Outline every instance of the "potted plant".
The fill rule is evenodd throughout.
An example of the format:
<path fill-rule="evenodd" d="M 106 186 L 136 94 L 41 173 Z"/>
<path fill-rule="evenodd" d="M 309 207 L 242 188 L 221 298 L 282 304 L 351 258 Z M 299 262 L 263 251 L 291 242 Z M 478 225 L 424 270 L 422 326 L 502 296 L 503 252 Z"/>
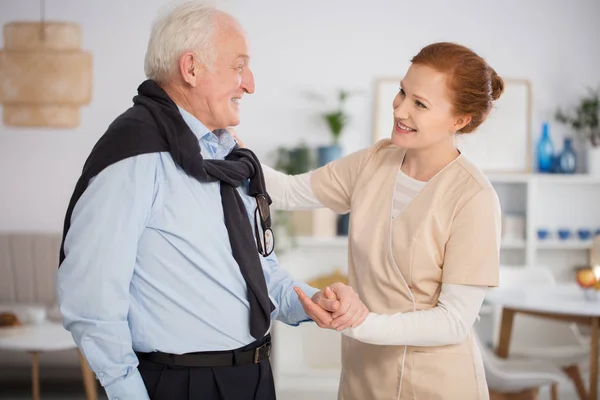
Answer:
<path fill-rule="evenodd" d="M 350 92 L 343 90 L 339 90 L 337 94 L 337 106 L 333 110 L 321 114 L 321 116 L 326 123 L 331 135 L 332 141 L 331 145 L 325 145 L 317 147 L 317 153 L 318 165 L 322 166 L 333 160 L 340 158 L 342 154 L 342 150 L 339 142 L 341 135 L 349 120 L 349 116 L 344 109 L 345 102 L 350 95 Z"/>
<path fill-rule="evenodd" d="M 589 94 L 579 100 L 578 105 L 568 112 L 564 112 L 559 108 L 555 115 L 556 120 L 562 123 L 567 124 L 589 144 L 587 156 L 588 168 L 588 173 L 595 175 L 600 175 L 600 126 L 599 122 L 600 118 L 600 89 L 597 90 L 589 89 Z"/>
<path fill-rule="evenodd" d="M 295 147 L 291 148 L 279 147 L 276 151 L 276 158 L 275 169 L 290 175 L 295 175 L 307 172 L 314 168 L 311 150 L 304 142 Z"/>

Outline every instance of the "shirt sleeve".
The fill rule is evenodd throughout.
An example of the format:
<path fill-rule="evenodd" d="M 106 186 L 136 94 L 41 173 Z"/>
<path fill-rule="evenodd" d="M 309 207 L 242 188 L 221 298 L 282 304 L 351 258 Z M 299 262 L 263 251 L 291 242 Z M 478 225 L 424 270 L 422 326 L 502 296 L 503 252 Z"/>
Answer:
<path fill-rule="evenodd" d="M 360 326 L 344 330 L 343 334 L 365 343 L 377 345 L 441 346 L 461 343 L 465 340 L 477 318 L 487 290 L 487 286 L 473 286 L 449 284 L 443 284 L 437 306 L 428 310 L 383 315 L 371 313 Z"/>
<path fill-rule="evenodd" d="M 295 280 L 291 277 L 287 271 L 280 267 L 279 262 L 274 252 L 266 258 L 269 269 L 267 275 L 267 284 L 270 296 L 275 300 L 277 307 L 272 318 L 279 320 L 289 325 L 296 326 L 302 322 L 311 321 L 305 312 L 293 288 L 297 286 L 309 297 L 311 297 L 320 290 Z"/>
<path fill-rule="evenodd" d="M 501 234 L 501 213 L 500 204 L 496 193 L 492 186 L 482 189 L 466 202 L 462 209 L 458 212 L 452 224 L 449 238 L 445 250 L 441 282 L 466 285 L 478 285 L 497 286 L 499 278 L 499 265 Z"/>
<path fill-rule="evenodd" d="M 157 155 L 153 153 L 129 158 L 109 166 L 93 179 L 75 206 L 71 219 L 71 225 L 65 240 L 65 258 L 58 271 L 57 285 L 58 301 L 65 328 L 70 331 L 75 341 L 106 391 L 109 399 L 149 399 L 147 391 L 137 368 L 138 360 L 132 348 L 132 340 L 127 318 L 129 307 L 129 288 L 135 266 L 138 240 L 149 220 L 155 195 Z"/>

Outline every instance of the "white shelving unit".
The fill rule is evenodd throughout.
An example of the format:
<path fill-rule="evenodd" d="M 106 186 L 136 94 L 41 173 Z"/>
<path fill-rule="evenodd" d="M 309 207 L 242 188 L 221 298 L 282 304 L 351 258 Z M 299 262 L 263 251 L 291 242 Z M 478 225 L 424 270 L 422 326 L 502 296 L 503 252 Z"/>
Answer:
<path fill-rule="evenodd" d="M 600 228 L 600 177 L 585 175 L 537 174 L 489 174 L 488 177 L 495 187 L 500 199 L 503 214 L 518 214 L 525 217 L 526 225 L 526 236 L 523 241 L 502 241 L 501 263 L 509 265 L 545 266 L 551 269 L 559 281 L 574 280 L 573 268 L 587 264 L 591 240 L 580 240 L 576 230 L 583 228 L 589 229 L 593 233 Z M 561 240 L 557 233 L 558 229 L 569 229 L 573 234 L 569 239 Z M 545 228 L 551 233 L 548 239 L 539 239 L 536 232 L 540 228 Z"/>
<path fill-rule="evenodd" d="M 592 240 L 584 240 L 570 239 L 562 241 L 558 240 L 538 240 L 536 244 L 535 244 L 538 250 L 588 250 L 591 248 Z"/>

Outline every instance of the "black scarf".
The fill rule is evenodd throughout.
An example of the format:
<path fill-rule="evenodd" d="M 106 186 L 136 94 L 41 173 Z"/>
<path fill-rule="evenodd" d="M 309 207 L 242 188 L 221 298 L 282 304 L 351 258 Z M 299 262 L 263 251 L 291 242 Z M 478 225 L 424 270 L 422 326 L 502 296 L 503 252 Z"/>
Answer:
<path fill-rule="evenodd" d="M 152 80 L 147 80 L 138 87 L 138 95 L 133 98 L 134 105 L 115 120 L 94 147 L 84 166 L 82 174 L 76 185 L 66 213 L 60 253 L 60 264 L 64 259 L 64 241 L 70 226 L 71 215 L 77 202 L 87 187 L 90 180 L 108 166 L 121 160 L 141 154 L 160 152 L 169 152 L 175 163 L 189 175 L 201 182 L 221 181 L 220 190 L 226 225 L 233 255 L 247 284 L 247 292 L 250 309 L 250 331 L 253 337 L 260 338 L 266 333 L 270 323 L 270 314 L 274 307 L 270 300 L 255 240 L 245 206 L 236 188 L 240 186 L 244 180 L 250 179 L 249 192 L 251 196 L 268 196 L 266 192 L 263 173 L 256 155 L 250 150 L 237 147 L 223 160 L 203 160 L 198 139 L 183 119 L 176 105 L 162 88 Z"/>

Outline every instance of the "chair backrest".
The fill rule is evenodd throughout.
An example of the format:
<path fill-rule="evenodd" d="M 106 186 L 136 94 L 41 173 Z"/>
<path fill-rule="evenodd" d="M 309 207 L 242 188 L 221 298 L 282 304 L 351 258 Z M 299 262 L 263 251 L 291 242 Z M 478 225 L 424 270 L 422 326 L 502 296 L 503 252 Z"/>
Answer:
<path fill-rule="evenodd" d="M 61 239 L 61 234 L 33 233 L 0 233 L 0 303 L 7 304 L 35 304 L 49 306 L 55 304 L 56 300 L 55 284 L 57 272 L 59 251 Z"/>
<path fill-rule="evenodd" d="M 485 372 L 488 388 L 498 393 L 516 393 L 528 389 L 537 388 L 544 385 L 548 385 L 562 380 L 562 373 L 557 369 L 553 371 L 547 368 L 545 363 L 532 363 L 528 362 L 517 365 L 509 360 L 502 359 L 495 355 L 489 347 L 483 345 L 475 332 L 474 337 L 480 350 Z"/>
<path fill-rule="evenodd" d="M 570 324 L 517 314 L 514 319 L 510 345 L 511 352 L 532 347 L 536 348 L 549 346 L 578 344 L 579 342 Z M 500 288 L 526 288 L 536 286 L 556 286 L 556 280 L 551 271 L 545 267 L 507 266 L 500 266 L 499 284 Z M 501 307 L 496 307 L 494 314 L 494 334 L 493 339 L 494 347 L 498 345 L 501 317 Z"/>

